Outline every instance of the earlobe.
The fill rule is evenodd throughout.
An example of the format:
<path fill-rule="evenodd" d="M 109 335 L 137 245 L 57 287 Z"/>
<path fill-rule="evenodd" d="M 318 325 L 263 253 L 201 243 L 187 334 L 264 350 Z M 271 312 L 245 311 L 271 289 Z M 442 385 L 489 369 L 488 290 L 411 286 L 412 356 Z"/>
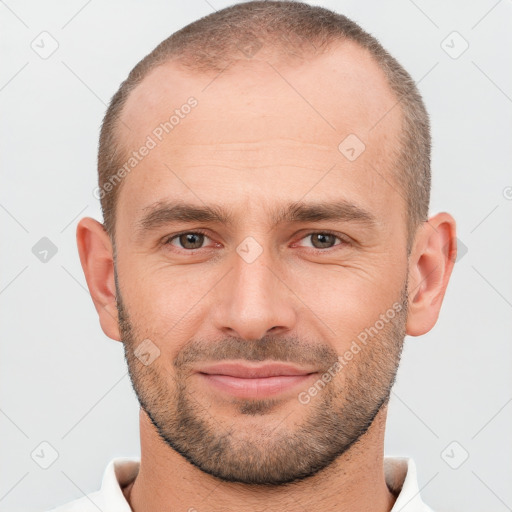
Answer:
<path fill-rule="evenodd" d="M 110 239 L 102 224 L 87 216 L 79 221 L 76 233 L 79 256 L 89 290 L 95 307 L 98 313 L 102 329 L 107 336 L 117 341 L 121 340 L 119 332 L 114 275 L 113 249 Z"/>
<path fill-rule="evenodd" d="M 444 211 L 432 217 L 419 228 L 415 238 L 409 262 L 408 316 L 406 334 L 413 336 L 418 336 L 426 333 L 431 330 L 436 323 L 456 257 L 456 223 L 452 216 Z"/>

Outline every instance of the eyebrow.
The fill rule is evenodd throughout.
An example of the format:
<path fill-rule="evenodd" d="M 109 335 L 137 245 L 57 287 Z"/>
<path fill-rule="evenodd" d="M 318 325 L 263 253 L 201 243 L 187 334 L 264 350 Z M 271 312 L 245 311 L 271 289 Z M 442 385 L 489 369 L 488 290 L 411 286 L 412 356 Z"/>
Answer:
<path fill-rule="evenodd" d="M 331 221 L 354 222 L 372 227 L 378 223 L 374 214 L 355 204 L 345 200 L 335 200 L 337 201 L 308 203 L 300 202 L 294 202 L 273 209 L 270 213 L 271 222 L 275 226 L 285 223 L 295 223 Z M 227 225 L 236 224 L 233 213 L 216 205 L 193 205 L 181 202 L 159 201 L 143 209 L 145 215 L 136 224 L 136 237 L 141 237 L 146 233 L 172 223 L 213 223 Z"/>

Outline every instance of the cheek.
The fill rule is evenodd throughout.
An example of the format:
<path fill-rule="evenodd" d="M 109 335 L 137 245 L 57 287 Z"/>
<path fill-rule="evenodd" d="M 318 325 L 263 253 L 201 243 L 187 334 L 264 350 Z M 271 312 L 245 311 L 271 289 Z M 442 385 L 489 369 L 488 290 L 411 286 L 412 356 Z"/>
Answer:
<path fill-rule="evenodd" d="M 394 317 L 395 310 L 400 308 L 401 302 L 401 294 L 406 274 L 406 266 L 404 261 L 403 268 L 390 271 L 389 262 L 374 267 L 370 270 L 357 268 L 320 269 L 315 273 L 311 272 L 304 274 L 291 286 L 306 306 L 305 314 L 311 321 L 318 322 L 314 317 L 318 317 L 327 328 L 326 332 L 336 344 L 338 352 L 343 351 L 360 333 L 373 326 L 391 308 Z"/>
<path fill-rule="evenodd" d="M 207 270 L 198 267 L 173 266 L 159 263 L 153 266 L 134 261 L 130 266 L 126 260 L 125 265 L 126 270 L 120 283 L 124 302 L 129 312 L 132 324 L 136 327 L 138 336 L 156 340 L 166 345 L 161 349 L 170 353 L 175 351 L 170 348 L 170 344 L 175 344 L 177 352 L 182 341 L 187 341 L 199 328 L 201 319 L 205 318 L 204 309 L 208 304 L 208 291 L 212 289 L 219 280 L 218 273 L 223 273 L 220 268 Z"/>

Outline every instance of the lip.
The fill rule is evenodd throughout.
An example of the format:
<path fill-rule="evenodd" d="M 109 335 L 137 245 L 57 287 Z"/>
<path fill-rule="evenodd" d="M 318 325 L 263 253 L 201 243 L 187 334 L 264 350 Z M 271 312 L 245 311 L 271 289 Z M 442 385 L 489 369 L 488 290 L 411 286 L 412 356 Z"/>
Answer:
<path fill-rule="evenodd" d="M 251 365 L 231 362 L 220 363 L 205 367 L 200 369 L 198 372 L 213 375 L 225 375 L 234 377 L 250 379 L 255 378 L 262 378 L 280 376 L 296 376 L 305 375 L 316 372 L 316 369 L 300 368 L 289 364 L 281 363 L 268 363 L 257 365 Z"/>
<path fill-rule="evenodd" d="M 196 373 L 207 382 L 209 386 L 219 391 L 241 398 L 262 398 L 284 393 L 290 391 L 309 380 L 311 376 L 317 373 L 314 369 L 300 368 L 285 363 L 269 363 L 261 365 L 251 365 L 236 363 L 221 363 L 202 368 Z"/>

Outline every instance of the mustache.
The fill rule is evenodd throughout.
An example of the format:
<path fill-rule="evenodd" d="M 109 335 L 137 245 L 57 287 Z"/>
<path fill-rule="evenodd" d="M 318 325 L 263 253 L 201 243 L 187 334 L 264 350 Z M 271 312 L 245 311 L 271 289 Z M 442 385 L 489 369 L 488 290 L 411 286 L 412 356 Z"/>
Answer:
<path fill-rule="evenodd" d="M 258 340 L 246 340 L 234 337 L 230 337 L 217 341 L 194 340 L 186 344 L 179 352 L 173 363 L 177 370 L 181 370 L 193 364 L 226 360 L 264 361 L 268 360 L 280 362 L 294 363 L 298 365 L 305 365 L 328 369 L 338 358 L 338 354 L 334 349 L 325 343 L 311 342 L 306 342 L 295 337 L 286 337 L 270 335 Z"/>

